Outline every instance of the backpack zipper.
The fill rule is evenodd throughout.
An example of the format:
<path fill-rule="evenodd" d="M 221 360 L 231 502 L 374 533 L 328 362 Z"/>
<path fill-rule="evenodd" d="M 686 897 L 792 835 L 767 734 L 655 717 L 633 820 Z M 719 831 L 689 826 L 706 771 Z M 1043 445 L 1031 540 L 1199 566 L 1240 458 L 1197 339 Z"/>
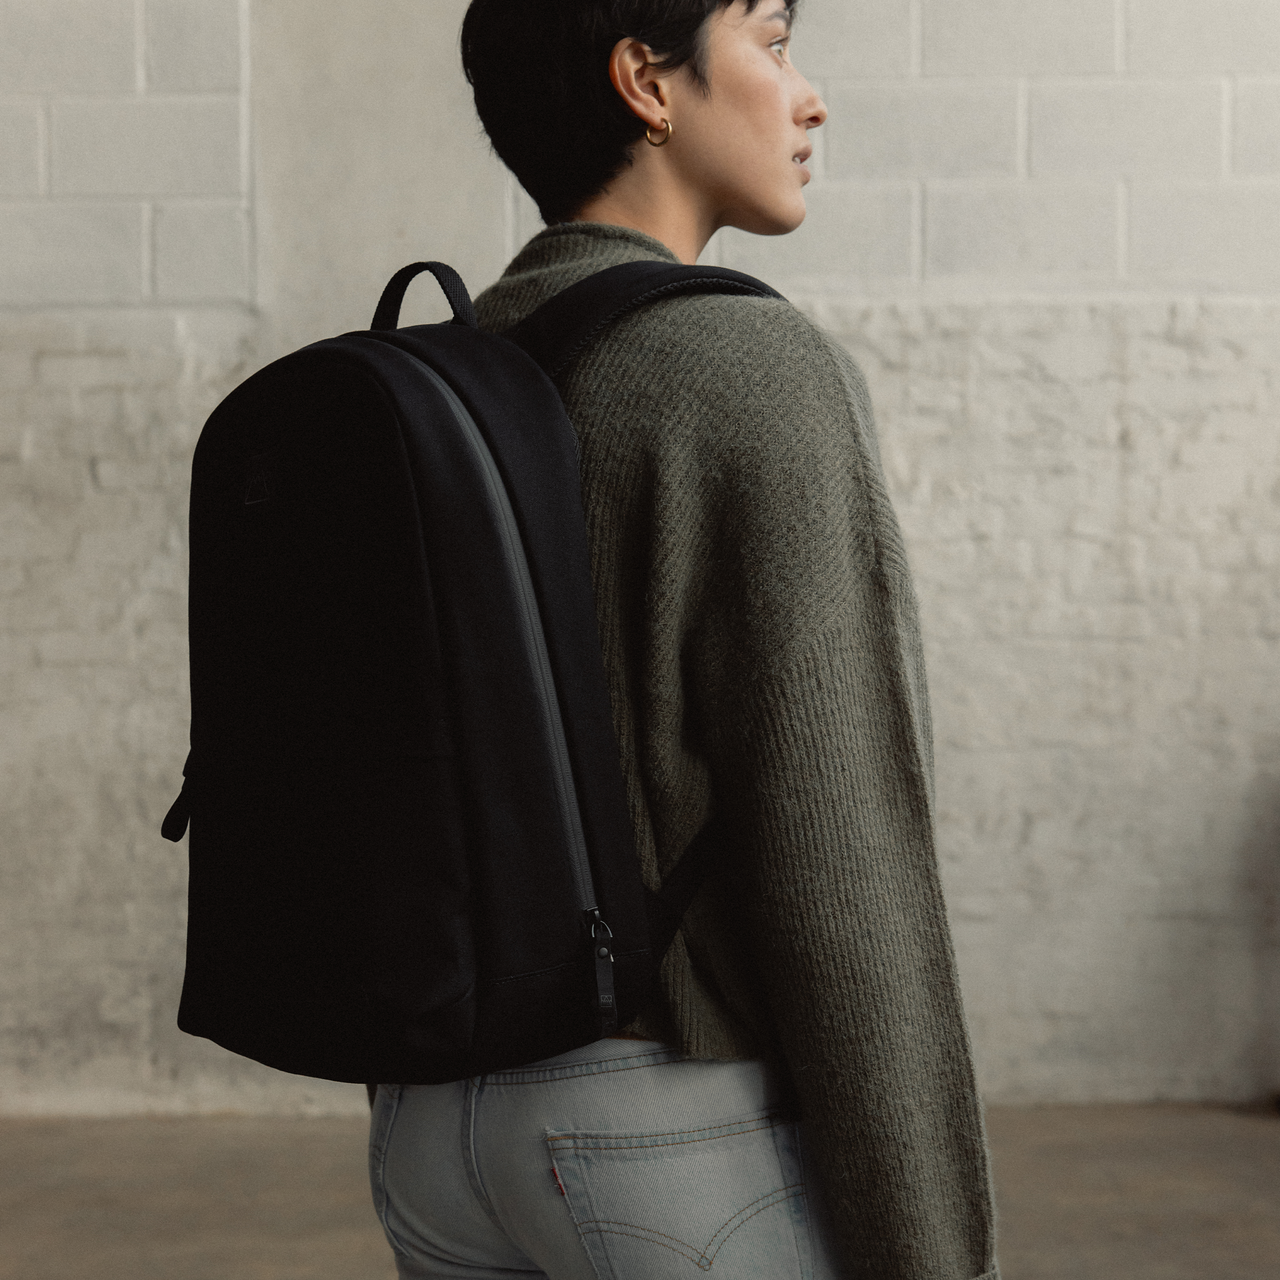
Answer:
<path fill-rule="evenodd" d="M 599 912 L 560 707 L 535 592 L 519 529 L 502 476 L 481 431 L 455 391 L 431 366 L 406 350 L 446 401 L 480 469 L 493 506 L 507 562 L 517 589 L 526 651 L 532 659 L 534 682 L 540 703 L 564 837 L 579 908 L 591 947 L 596 978 L 596 1005 L 602 1038 L 617 1030 L 617 1012 L 613 976 L 612 933 Z"/>

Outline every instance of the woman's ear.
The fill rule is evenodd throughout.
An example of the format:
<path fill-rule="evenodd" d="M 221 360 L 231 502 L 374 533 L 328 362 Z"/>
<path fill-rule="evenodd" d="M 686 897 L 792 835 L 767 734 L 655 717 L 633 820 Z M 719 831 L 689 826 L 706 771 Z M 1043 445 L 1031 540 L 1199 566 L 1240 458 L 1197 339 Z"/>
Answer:
<path fill-rule="evenodd" d="M 617 43 L 611 53 L 609 67 L 610 78 L 616 90 L 631 111 L 650 128 L 661 128 L 669 101 L 662 81 L 664 74 L 657 71 L 652 60 L 652 53 L 647 46 L 628 36 Z"/>

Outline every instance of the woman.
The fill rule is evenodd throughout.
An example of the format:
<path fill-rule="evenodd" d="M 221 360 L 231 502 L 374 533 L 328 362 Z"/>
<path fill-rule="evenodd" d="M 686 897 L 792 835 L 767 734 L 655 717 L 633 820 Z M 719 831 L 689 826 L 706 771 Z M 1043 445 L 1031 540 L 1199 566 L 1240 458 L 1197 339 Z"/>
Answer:
<path fill-rule="evenodd" d="M 864 382 L 846 355 L 784 301 L 717 296 L 660 301 L 615 324 L 559 381 L 581 448 L 582 480 L 604 652 L 644 876 L 656 886 L 715 809 L 730 835 L 731 857 L 693 905 L 662 969 L 662 998 L 621 1035 L 547 1062 L 454 1085 L 380 1090 L 370 1151 L 376 1199 L 403 1276 L 647 1280 L 712 1269 L 729 1278 L 859 1277 L 961 1280 L 996 1277 L 985 1147 L 934 854 L 930 733 L 916 609 L 898 528 L 883 487 Z M 788 59 L 791 6 L 778 0 L 474 0 L 463 28 L 464 63 L 493 146 L 537 201 L 547 224 L 477 303 L 482 327 L 503 331 L 575 280 L 625 260 L 694 261 L 719 226 L 786 234 L 803 221 L 809 131 L 825 121 L 826 107 Z"/>

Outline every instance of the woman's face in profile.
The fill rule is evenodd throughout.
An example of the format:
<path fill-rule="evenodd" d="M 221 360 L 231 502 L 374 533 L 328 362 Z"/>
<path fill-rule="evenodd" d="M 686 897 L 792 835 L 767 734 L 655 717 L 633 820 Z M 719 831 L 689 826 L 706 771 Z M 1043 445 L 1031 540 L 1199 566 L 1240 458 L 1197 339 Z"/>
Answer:
<path fill-rule="evenodd" d="M 667 84 L 680 144 L 669 153 L 684 181 L 694 185 L 718 226 L 731 225 L 756 234 L 782 234 L 797 228 L 806 216 L 802 187 L 811 179 L 806 163 L 812 150 L 806 131 L 822 124 L 828 114 L 824 102 L 789 60 L 790 16 L 779 0 L 763 0 L 749 13 L 742 0 L 713 14 L 707 24 L 705 69 L 710 88 L 709 97 L 686 70 L 676 75 Z"/>

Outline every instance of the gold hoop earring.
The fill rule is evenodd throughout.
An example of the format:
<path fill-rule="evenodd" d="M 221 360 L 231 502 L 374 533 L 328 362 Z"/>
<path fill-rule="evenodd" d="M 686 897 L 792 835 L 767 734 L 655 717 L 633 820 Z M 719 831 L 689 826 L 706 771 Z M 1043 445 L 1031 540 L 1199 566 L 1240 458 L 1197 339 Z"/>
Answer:
<path fill-rule="evenodd" d="M 648 127 L 645 134 L 646 140 L 651 146 L 658 147 L 664 146 L 669 142 L 673 132 L 673 126 L 670 120 L 664 118 L 662 123 L 665 128 L 665 133 L 656 141 L 653 136 L 653 126 Z"/>

